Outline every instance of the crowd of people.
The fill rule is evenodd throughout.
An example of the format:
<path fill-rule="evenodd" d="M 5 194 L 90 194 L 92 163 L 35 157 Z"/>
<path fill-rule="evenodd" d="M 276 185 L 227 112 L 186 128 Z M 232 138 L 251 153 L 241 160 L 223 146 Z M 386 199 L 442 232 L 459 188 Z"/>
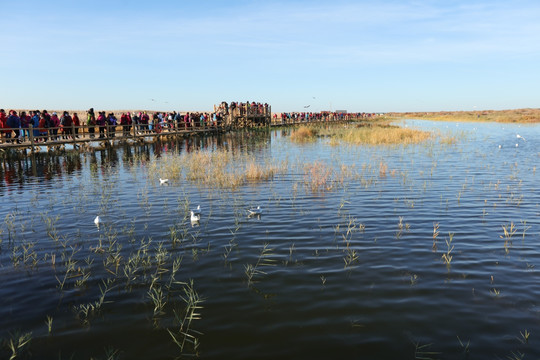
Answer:
<path fill-rule="evenodd" d="M 113 113 L 104 111 L 96 112 L 91 107 L 82 120 L 76 112 L 63 111 L 60 115 L 55 112 L 50 113 L 46 110 L 20 111 L 10 110 L 8 115 L 4 109 L 0 109 L 0 142 L 21 143 L 32 136 L 35 142 L 46 142 L 50 140 L 69 139 L 79 138 L 81 132 L 88 133 L 91 138 L 115 138 L 119 127 L 123 137 L 140 134 L 159 133 L 168 129 L 175 130 L 194 128 L 221 127 L 229 116 L 259 115 L 270 118 L 270 108 L 267 103 L 245 102 L 223 102 L 218 106 L 214 108 L 214 112 L 187 112 L 183 114 L 175 112 L 122 112 L 119 117 Z M 319 121 L 346 120 L 376 116 L 370 113 L 357 113 L 329 112 L 322 112 L 308 112 L 272 113 L 272 119 L 274 123 L 304 122 Z"/>
<path fill-rule="evenodd" d="M 81 120 L 76 112 L 71 114 L 65 110 L 60 116 L 55 112 L 50 113 L 46 110 L 20 111 L 10 110 L 8 115 L 4 109 L 0 109 L 0 141 L 11 143 L 20 143 L 28 139 L 32 136 L 35 142 L 46 142 L 50 140 L 69 139 L 79 138 L 81 128 L 84 128 L 91 138 L 115 138 L 119 126 L 124 137 L 134 134 L 158 133 L 167 129 L 182 129 L 204 127 L 216 127 L 221 125 L 223 121 L 222 115 L 217 113 L 188 112 L 184 114 L 173 112 L 124 112 L 118 117 L 112 112 L 101 111 L 96 113 L 92 107 L 87 112 L 85 117 Z"/>
<path fill-rule="evenodd" d="M 50 113 L 46 110 L 23 111 L 18 112 L 12 109 L 8 116 L 4 109 L 0 109 L 0 130 L 2 141 L 19 143 L 30 137 L 30 131 L 37 140 L 50 138 L 56 141 L 59 137 L 78 136 L 78 128 L 81 124 L 77 113 L 70 114 L 66 111 L 60 116 L 55 112 Z M 72 135 L 72 129 L 76 130 Z"/>

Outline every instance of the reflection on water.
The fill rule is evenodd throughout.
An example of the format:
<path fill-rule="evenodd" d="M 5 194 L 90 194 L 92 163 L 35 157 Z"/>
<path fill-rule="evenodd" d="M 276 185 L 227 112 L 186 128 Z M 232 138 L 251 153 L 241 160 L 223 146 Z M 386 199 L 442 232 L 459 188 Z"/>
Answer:
<path fill-rule="evenodd" d="M 86 154 L 73 153 L 5 159 L 1 161 L 0 260 L 0 337 L 6 339 L 31 332 L 32 342 L 21 347 L 20 358 L 107 358 L 111 353 L 120 358 L 162 359 L 194 354 L 207 359 L 271 358 L 322 359 L 341 357 L 378 358 L 504 359 L 540 357 L 537 337 L 540 327 L 538 268 L 540 264 L 539 237 L 540 194 L 536 169 L 539 157 L 540 127 L 534 126 L 406 121 L 403 126 L 421 127 L 457 137 L 455 143 L 433 142 L 405 147 L 331 145 L 327 139 L 303 145 L 289 142 L 287 129 L 229 134 L 218 137 L 191 137 L 176 141 L 97 150 Z M 246 152 L 261 160 L 287 160 L 288 169 L 268 181 L 251 182 L 233 191 L 210 188 L 182 179 L 171 179 L 168 185 L 161 185 L 152 165 L 198 150 L 213 151 Z M 324 164 L 322 173 L 339 180 L 331 191 L 312 191 L 308 171 L 315 164 Z M 198 226 L 191 227 L 189 210 L 201 205 L 202 215 Z M 11 357 L 7 340 L 0 343 L 0 358 Z M 248 209 L 259 206 L 265 210 L 259 217 L 250 217 Z M 97 214 L 102 219 L 98 229 L 93 221 Z"/>
<path fill-rule="evenodd" d="M 21 156 L 17 155 L 0 158 L 0 192 L 5 189 L 17 184 L 21 186 L 28 183 L 54 180 L 58 177 L 68 177 L 82 171 L 85 163 L 97 167 L 118 167 L 121 160 L 124 165 L 133 163 L 134 159 L 147 161 L 153 156 L 159 159 L 162 154 L 175 154 L 188 153 L 199 150 L 212 151 L 218 149 L 222 149 L 233 152 L 244 150 L 252 151 L 257 148 L 261 148 L 269 144 L 271 136 L 270 132 L 264 131 L 242 131 L 237 133 L 218 136 L 191 136 L 187 138 L 178 138 L 174 140 L 165 142 L 159 141 L 147 144 L 137 145 L 123 145 L 84 152 L 69 150 L 65 152 L 41 153 L 32 154 L 28 156 Z"/>

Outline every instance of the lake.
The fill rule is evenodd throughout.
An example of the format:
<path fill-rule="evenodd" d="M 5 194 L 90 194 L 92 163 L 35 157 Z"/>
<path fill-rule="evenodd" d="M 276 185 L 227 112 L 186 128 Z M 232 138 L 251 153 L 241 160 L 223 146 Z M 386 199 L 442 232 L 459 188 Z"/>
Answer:
<path fill-rule="evenodd" d="M 377 146 L 334 145 L 327 137 L 301 144 L 290 141 L 291 128 L 232 133 L 216 137 L 194 137 L 173 142 L 99 150 L 86 154 L 72 153 L 1 160 L 0 173 L 0 233 L 0 358 L 111 359 L 159 359 L 198 356 L 203 359 L 316 359 L 339 358 L 392 359 L 515 359 L 540 357 L 540 247 L 539 198 L 537 167 L 539 161 L 540 125 L 438 122 L 403 120 L 398 125 L 430 131 L 438 136 L 421 145 Z M 200 154 L 222 153 L 231 172 L 251 161 L 277 167 L 270 178 L 246 180 L 231 188 L 189 177 L 189 168 Z M 189 210 L 201 205 L 201 221 L 192 223 Z M 263 214 L 250 216 L 248 209 L 260 207 Z M 170 179 L 161 186 L 159 178 Z M 99 227 L 93 220 L 99 215 Z"/>

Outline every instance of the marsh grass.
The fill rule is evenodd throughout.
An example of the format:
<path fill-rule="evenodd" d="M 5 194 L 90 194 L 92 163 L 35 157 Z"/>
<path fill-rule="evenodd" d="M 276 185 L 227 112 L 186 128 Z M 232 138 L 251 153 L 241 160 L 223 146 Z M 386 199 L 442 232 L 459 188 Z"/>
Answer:
<path fill-rule="evenodd" d="M 235 189 L 249 182 L 257 182 L 270 180 L 278 174 L 284 173 L 288 167 L 287 161 L 277 162 L 271 162 L 267 160 L 258 160 L 252 155 L 245 153 L 236 153 L 225 150 L 217 150 L 212 152 L 206 151 L 197 151 L 179 156 L 173 156 L 167 155 L 161 161 L 150 164 L 152 174 L 166 177 L 177 182 L 184 180 L 190 181 L 203 186 Z"/>
<path fill-rule="evenodd" d="M 306 142 L 315 141 L 317 138 L 318 132 L 317 128 L 316 128 L 312 126 L 308 127 L 309 126 L 300 126 L 300 127 L 292 132 L 290 136 L 291 140 L 297 142 L 301 142 L 299 143 Z"/>
<path fill-rule="evenodd" d="M 432 133 L 425 131 L 403 128 L 396 126 L 380 124 L 373 124 L 369 126 L 349 127 L 345 128 L 341 127 L 331 127 L 320 133 L 331 138 L 331 145 L 337 145 L 343 142 L 354 145 L 403 145 L 418 144 L 434 138 Z"/>

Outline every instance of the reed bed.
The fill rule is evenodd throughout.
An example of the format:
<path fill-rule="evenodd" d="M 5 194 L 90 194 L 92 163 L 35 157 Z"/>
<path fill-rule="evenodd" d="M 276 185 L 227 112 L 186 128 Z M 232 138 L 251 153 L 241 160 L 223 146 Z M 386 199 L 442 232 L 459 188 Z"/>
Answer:
<path fill-rule="evenodd" d="M 271 180 L 276 175 L 283 173 L 287 170 L 288 166 L 287 161 L 275 162 L 267 160 L 258 160 L 252 155 L 245 153 L 234 153 L 230 151 L 221 150 L 211 152 L 203 151 L 198 151 L 180 156 L 166 155 L 162 161 L 154 161 L 150 163 L 151 173 L 154 177 L 161 176 L 177 181 L 190 181 L 200 185 L 221 188 L 235 189 L 247 183 Z"/>
<path fill-rule="evenodd" d="M 429 132 L 425 131 L 396 127 L 398 126 L 387 126 L 378 125 L 374 126 L 349 127 L 345 128 L 331 128 L 324 133 L 333 139 L 332 145 L 336 145 L 341 142 L 357 145 L 403 145 L 418 144 L 424 142 L 433 138 L 433 134 Z"/>
<path fill-rule="evenodd" d="M 311 126 L 310 127 L 306 126 L 300 126 L 299 128 L 293 131 L 290 137 L 292 141 L 299 142 L 306 142 L 313 141 L 317 138 L 318 132 L 318 131 L 315 127 Z"/>

